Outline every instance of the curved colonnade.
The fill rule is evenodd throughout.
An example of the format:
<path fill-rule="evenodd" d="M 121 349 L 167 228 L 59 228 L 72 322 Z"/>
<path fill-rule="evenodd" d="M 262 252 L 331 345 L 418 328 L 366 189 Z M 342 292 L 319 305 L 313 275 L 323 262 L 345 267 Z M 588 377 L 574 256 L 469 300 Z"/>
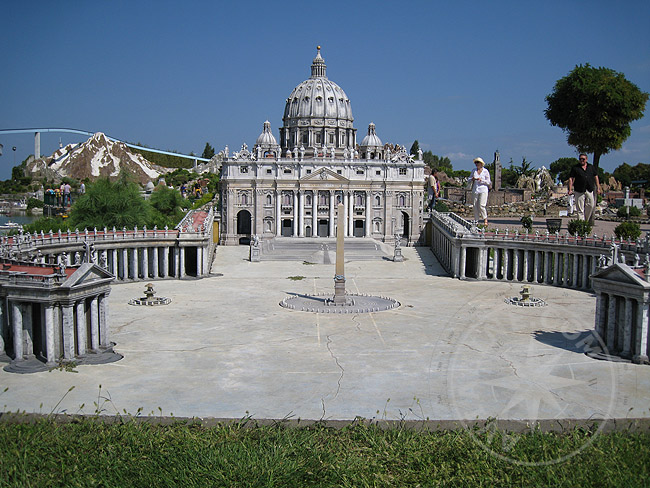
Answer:
<path fill-rule="evenodd" d="M 431 242 L 431 248 L 441 264 L 452 277 L 462 279 L 490 280 L 558 286 L 596 293 L 595 331 L 600 335 L 603 345 L 610 355 L 616 355 L 640 363 L 647 363 L 650 352 L 650 235 L 642 240 L 625 240 L 594 236 L 584 238 L 550 233 L 521 234 L 507 231 L 483 232 L 466 220 L 452 213 L 434 212 L 427 227 L 427 242 Z"/>

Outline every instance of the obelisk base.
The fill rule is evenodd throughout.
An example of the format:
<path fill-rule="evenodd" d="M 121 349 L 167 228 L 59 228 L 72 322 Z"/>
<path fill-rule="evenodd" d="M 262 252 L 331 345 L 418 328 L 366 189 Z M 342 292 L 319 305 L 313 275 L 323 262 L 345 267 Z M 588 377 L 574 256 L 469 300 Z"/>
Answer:
<path fill-rule="evenodd" d="M 346 296 L 345 289 L 345 277 L 337 275 L 334 279 L 335 283 L 334 290 L 335 291 L 333 299 L 333 305 L 347 305 L 349 301 L 348 297 Z"/>

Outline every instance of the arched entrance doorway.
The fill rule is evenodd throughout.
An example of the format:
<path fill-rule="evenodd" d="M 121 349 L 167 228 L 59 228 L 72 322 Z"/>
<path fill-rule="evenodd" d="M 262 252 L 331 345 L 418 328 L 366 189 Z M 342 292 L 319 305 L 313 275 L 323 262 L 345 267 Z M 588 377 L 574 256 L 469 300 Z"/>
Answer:
<path fill-rule="evenodd" d="M 240 243 L 244 243 L 241 238 L 250 238 L 251 232 L 251 222 L 252 220 L 250 212 L 246 210 L 240 210 L 237 215 L 237 233 L 240 237 Z"/>
<path fill-rule="evenodd" d="M 402 211 L 402 224 L 403 234 L 402 232 L 403 237 L 408 239 L 410 235 L 410 219 L 408 213 Z"/>

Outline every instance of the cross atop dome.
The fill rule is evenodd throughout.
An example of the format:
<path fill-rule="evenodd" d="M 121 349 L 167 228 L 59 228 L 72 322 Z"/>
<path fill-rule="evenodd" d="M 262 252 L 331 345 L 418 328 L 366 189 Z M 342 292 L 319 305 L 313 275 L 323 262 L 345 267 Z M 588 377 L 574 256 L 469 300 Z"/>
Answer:
<path fill-rule="evenodd" d="M 317 54 L 313 61 L 311 68 L 311 78 L 327 78 L 326 73 L 326 66 L 324 60 L 321 56 L 320 52 L 321 46 L 317 46 Z"/>

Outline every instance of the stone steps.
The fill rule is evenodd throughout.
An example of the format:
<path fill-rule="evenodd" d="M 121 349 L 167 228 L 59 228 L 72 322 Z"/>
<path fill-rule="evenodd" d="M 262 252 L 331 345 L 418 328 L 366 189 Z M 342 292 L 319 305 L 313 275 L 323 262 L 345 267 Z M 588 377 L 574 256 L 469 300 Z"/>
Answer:
<path fill-rule="evenodd" d="M 261 243 L 261 260 L 272 261 L 301 261 L 318 264 L 334 264 L 336 259 L 336 239 L 324 239 L 310 240 L 310 238 L 275 238 Z M 386 251 L 387 246 L 373 239 L 363 238 L 350 238 L 345 240 L 344 249 L 345 261 L 356 261 L 379 260 L 390 257 Z"/>

